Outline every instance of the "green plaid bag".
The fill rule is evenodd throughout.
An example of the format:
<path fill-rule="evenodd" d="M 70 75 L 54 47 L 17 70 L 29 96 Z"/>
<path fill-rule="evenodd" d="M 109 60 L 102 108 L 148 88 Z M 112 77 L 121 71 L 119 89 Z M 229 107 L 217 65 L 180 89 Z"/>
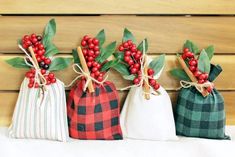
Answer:
<path fill-rule="evenodd" d="M 209 138 L 214 139 L 230 139 L 230 137 L 225 135 L 225 118 L 224 101 L 222 96 L 215 88 L 207 97 L 203 97 L 201 93 L 197 91 L 196 87 L 191 87 L 189 88 L 182 88 L 179 94 L 176 107 L 176 130 L 178 135 L 193 137 Z M 209 77 L 209 81 L 212 82 L 222 71 L 221 67 L 218 64 L 217 66 L 211 65 L 211 69 Z"/>

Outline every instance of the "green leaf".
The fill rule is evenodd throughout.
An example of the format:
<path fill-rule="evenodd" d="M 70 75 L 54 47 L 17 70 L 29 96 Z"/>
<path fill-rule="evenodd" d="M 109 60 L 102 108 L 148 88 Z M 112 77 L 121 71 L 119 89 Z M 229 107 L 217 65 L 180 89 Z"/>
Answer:
<path fill-rule="evenodd" d="M 74 61 L 75 64 L 79 64 L 80 66 L 80 60 L 76 49 L 72 49 L 72 53 Z"/>
<path fill-rule="evenodd" d="M 156 59 L 153 59 L 149 65 L 149 68 L 151 68 L 155 71 L 154 75 L 155 75 L 159 72 L 161 72 L 159 71 L 163 68 L 165 60 L 165 54 L 164 54 L 160 55 L 161 56 L 154 58 Z"/>
<path fill-rule="evenodd" d="M 49 71 L 57 71 L 62 70 L 66 68 L 70 65 L 70 63 L 72 60 L 72 58 L 66 58 L 58 57 L 54 59 L 53 59 L 51 64 L 49 68 Z"/>
<path fill-rule="evenodd" d="M 201 72 L 206 73 L 208 73 L 209 75 L 210 69 L 210 60 L 205 50 L 203 49 L 201 53 L 200 54 L 198 62 L 198 68 Z"/>
<path fill-rule="evenodd" d="M 122 52 L 118 52 L 120 51 L 117 52 L 113 54 L 115 58 L 120 60 L 123 61 L 124 59 L 124 53 Z"/>
<path fill-rule="evenodd" d="M 208 46 L 205 50 L 210 60 L 211 60 L 214 54 L 214 47 L 215 46 L 212 45 Z"/>
<path fill-rule="evenodd" d="M 195 54 L 198 54 L 199 53 L 199 49 L 196 44 L 195 44 L 191 41 L 189 40 L 188 39 L 184 45 L 184 48 L 189 48 L 189 50 Z"/>
<path fill-rule="evenodd" d="M 10 59 L 6 60 L 7 63 L 16 68 L 24 68 L 29 69 L 30 68 L 25 62 L 24 58 L 18 57 L 17 57 Z"/>
<path fill-rule="evenodd" d="M 54 56 L 54 55 L 59 53 L 59 51 L 56 46 L 52 43 L 47 46 L 45 56 L 48 57 Z"/>
<path fill-rule="evenodd" d="M 104 48 L 99 49 L 101 50 L 101 51 L 100 55 L 96 58 L 96 61 L 100 63 L 102 63 L 112 55 L 115 51 L 116 45 L 116 41 L 111 43 L 106 47 Z"/>
<path fill-rule="evenodd" d="M 186 73 L 183 69 L 175 68 L 176 69 L 172 69 L 170 72 L 170 74 L 180 80 L 190 81 L 190 79 Z"/>
<path fill-rule="evenodd" d="M 133 75 L 124 75 L 123 77 L 124 79 L 133 81 L 136 77 L 136 76 L 132 74 Z"/>
<path fill-rule="evenodd" d="M 100 47 L 104 44 L 105 40 L 105 33 L 103 28 L 96 36 L 96 37 L 99 41 L 99 45 Z"/>
<path fill-rule="evenodd" d="M 42 41 L 45 47 L 46 49 L 50 43 L 51 44 L 53 38 L 56 32 L 56 26 L 55 19 L 51 19 L 46 26 L 44 30 L 43 39 L 43 41 Z"/>
<path fill-rule="evenodd" d="M 133 43 L 136 43 L 136 40 L 132 33 L 126 28 L 124 30 L 122 42 L 124 42 L 128 40 L 132 40 Z"/>
<path fill-rule="evenodd" d="M 118 63 L 117 64 L 113 66 L 113 70 L 114 69 L 120 73 L 122 75 L 130 75 L 130 73 L 128 68 L 129 67 L 124 64 L 120 62 Z"/>
<path fill-rule="evenodd" d="M 137 49 L 141 51 L 143 54 L 143 41 L 138 45 Z M 148 42 L 146 38 L 144 39 L 145 43 L 145 52 L 149 51 L 148 50 Z"/>
<path fill-rule="evenodd" d="M 110 61 L 109 61 L 102 66 L 101 71 L 103 72 L 108 70 L 112 67 L 116 65 L 118 62 L 119 64 L 119 60 L 112 60 Z"/>
<path fill-rule="evenodd" d="M 22 45 L 22 40 L 20 39 L 18 39 L 17 42 L 18 45 Z"/>

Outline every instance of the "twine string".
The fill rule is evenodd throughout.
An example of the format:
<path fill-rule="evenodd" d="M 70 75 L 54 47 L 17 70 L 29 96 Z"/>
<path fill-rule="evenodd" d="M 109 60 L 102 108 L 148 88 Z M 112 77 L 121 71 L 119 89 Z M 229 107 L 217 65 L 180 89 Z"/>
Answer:
<path fill-rule="evenodd" d="M 213 88 L 213 83 L 212 83 L 208 81 L 202 84 L 200 84 L 196 82 L 191 82 L 183 80 L 181 80 L 180 83 L 181 87 L 179 88 L 183 87 L 184 88 L 189 88 L 193 86 L 201 93 L 204 91 L 204 88 L 208 88 L 209 87 Z"/>

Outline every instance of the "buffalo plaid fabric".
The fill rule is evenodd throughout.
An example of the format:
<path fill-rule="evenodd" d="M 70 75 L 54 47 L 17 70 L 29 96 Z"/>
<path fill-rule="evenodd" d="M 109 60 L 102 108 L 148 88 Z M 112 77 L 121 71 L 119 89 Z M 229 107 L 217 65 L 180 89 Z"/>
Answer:
<path fill-rule="evenodd" d="M 212 93 L 206 97 L 204 97 L 197 91 L 195 87 L 188 88 L 182 88 L 179 94 L 176 107 L 176 130 L 178 135 L 193 137 L 209 138 L 214 139 L 231 139 L 225 135 L 225 117 L 224 102 L 223 98 L 217 90 L 213 89 Z M 221 67 L 216 67 L 212 66 L 209 79 L 214 80 L 220 72 L 217 71 L 222 69 L 215 69 Z"/>
<path fill-rule="evenodd" d="M 67 105 L 68 117 L 70 137 L 74 138 L 92 140 L 115 140 L 122 139 L 122 133 L 121 128 L 119 122 L 119 118 L 120 110 L 118 93 L 113 83 L 106 81 L 103 86 L 99 86 L 94 84 L 95 89 L 94 93 L 83 92 L 83 86 L 86 81 L 79 81 L 76 86 L 72 89 L 70 93 L 69 98 Z"/>

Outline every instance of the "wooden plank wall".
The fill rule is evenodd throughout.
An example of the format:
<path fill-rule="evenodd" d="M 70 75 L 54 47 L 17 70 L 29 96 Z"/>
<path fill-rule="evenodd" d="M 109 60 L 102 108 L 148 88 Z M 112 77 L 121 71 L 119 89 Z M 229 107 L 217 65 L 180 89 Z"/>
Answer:
<path fill-rule="evenodd" d="M 151 0 L 147 1 L 143 0 L 134 1 L 128 0 L 111 0 L 107 1 L 103 0 L 49 0 L 51 1 L 35 0 L 33 3 L 29 0 L 23 0 L 19 1 L 15 0 L 1 0 L 0 5 L 0 104 L 0 126 L 4 126 L 9 125 L 19 90 L 21 82 L 24 76 L 25 70 L 21 70 L 13 68 L 6 64 L 4 60 L 10 58 L 24 55 L 17 49 L 16 40 L 26 34 L 34 32 L 41 33 L 43 28 L 50 18 L 55 18 L 57 23 L 57 33 L 54 41 L 63 56 L 67 57 L 71 56 L 71 49 L 77 45 L 84 34 L 95 35 L 100 29 L 105 28 L 108 42 L 115 40 L 120 42 L 122 35 L 123 28 L 127 27 L 133 32 L 139 41 L 146 37 L 149 39 L 149 56 L 154 57 L 162 53 L 166 53 L 166 67 L 159 81 L 162 86 L 166 88 L 170 95 L 174 104 L 176 100 L 177 94 L 176 90 L 179 86 L 178 81 L 171 77 L 168 71 L 173 67 L 177 66 L 174 54 L 180 50 L 185 40 L 190 39 L 196 42 L 202 48 L 214 43 L 216 50 L 216 54 L 212 61 L 214 63 L 219 64 L 223 67 L 224 71 L 221 75 L 215 82 L 216 87 L 221 92 L 225 99 L 227 118 L 227 125 L 235 125 L 235 83 L 234 79 L 235 55 L 235 16 L 235 0 L 199 0 L 195 1 L 191 0 Z M 56 73 L 58 78 L 68 84 L 75 76 L 71 69 Z M 129 82 L 123 80 L 116 72 L 112 71 L 108 79 L 115 82 L 118 88 L 126 86 Z M 119 92 L 123 103 L 128 91 Z"/>

